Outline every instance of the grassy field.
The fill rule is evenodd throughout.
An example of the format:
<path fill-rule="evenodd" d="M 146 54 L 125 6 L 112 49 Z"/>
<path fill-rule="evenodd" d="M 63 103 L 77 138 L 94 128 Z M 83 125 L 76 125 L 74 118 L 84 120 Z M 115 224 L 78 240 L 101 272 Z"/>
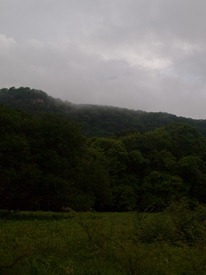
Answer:
<path fill-rule="evenodd" d="M 90 275 L 95 274 L 149 274 L 206 274 L 206 227 L 205 223 L 206 213 L 205 208 L 201 207 L 192 212 L 179 206 L 163 213 L 146 214 L 130 213 L 62 213 L 25 212 L 13 213 L 1 212 L 0 227 L 0 274 L 86 274 Z"/>

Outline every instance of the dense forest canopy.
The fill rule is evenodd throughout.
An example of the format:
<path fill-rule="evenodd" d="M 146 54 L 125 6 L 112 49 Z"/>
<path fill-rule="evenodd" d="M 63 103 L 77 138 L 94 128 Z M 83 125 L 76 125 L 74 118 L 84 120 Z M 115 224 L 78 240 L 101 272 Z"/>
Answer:
<path fill-rule="evenodd" d="M 177 200 L 186 197 L 193 203 L 206 203 L 206 152 L 205 121 L 197 121 L 161 113 L 153 114 L 109 107 L 91 106 L 78 106 L 49 97 L 46 93 L 26 88 L 0 89 L 0 209 L 41 210 L 51 210 L 56 211 L 71 208 L 75 210 L 121 211 L 153 209 L 155 212 L 166 207 L 170 201 Z"/>
<path fill-rule="evenodd" d="M 42 91 L 28 88 L 29 87 L 23 87 L 17 88 L 13 87 L 8 89 L 0 89 L 0 103 L 11 107 L 33 113 L 50 112 L 58 113 L 67 115 L 71 119 L 81 124 L 82 129 L 84 134 L 91 137 L 96 136 L 103 137 L 101 136 L 109 137 L 113 135 L 122 135 L 122 133 L 132 131 L 138 131 L 143 132 L 155 129 L 159 127 L 168 125 L 175 122 L 184 123 L 191 125 L 206 136 L 206 120 L 198 120 L 179 117 L 166 113 L 150 113 L 141 111 L 137 111 L 121 108 L 107 106 L 87 105 L 79 105 L 53 98 Z"/>

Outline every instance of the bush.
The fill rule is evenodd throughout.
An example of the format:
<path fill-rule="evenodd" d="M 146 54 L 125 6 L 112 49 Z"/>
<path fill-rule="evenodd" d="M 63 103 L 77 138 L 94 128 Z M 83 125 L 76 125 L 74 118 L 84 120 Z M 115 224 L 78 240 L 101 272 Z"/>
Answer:
<path fill-rule="evenodd" d="M 197 246 L 200 242 L 202 245 L 206 243 L 206 207 L 201 205 L 197 205 L 194 209 L 190 209 L 190 202 L 184 199 L 178 202 L 173 202 L 167 207 L 163 213 L 154 213 L 151 217 L 151 213 L 138 213 L 137 217 L 136 228 L 136 240 L 145 243 L 169 242 L 173 245 L 177 246 L 181 246 L 185 244 L 192 246 Z"/>

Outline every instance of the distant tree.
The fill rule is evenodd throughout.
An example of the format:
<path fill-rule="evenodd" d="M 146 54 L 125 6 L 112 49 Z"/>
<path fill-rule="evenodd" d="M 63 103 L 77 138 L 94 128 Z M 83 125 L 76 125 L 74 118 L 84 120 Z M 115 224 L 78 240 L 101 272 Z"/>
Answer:
<path fill-rule="evenodd" d="M 103 153 L 106 159 L 107 168 L 109 172 L 110 178 L 112 181 L 114 185 L 119 183 L 118 182 L 120 178 L 121 179 L 125 172 L 126 168 L 126 164 L 128 157 L 127 152 L 125 148 L 123 143 L 120 140 L 112 138 L 95 138 L 90 141 L 91 142 L 91 146 L 97 150 Z"/>
<path fill-rule="evenodd" d="M 164 173 L 162 173 L 158 171 L 152 171 L 149 175 L 144 178 L 143 187 L 142 185 L 143 194 L 142 201 L 140 204 L 140 208 L 145 209 L 151 206 L 156 210 L 160 210 L 166 207 L 170 201 L 179 199 L 180 198 L 186 196 L 185 191 L 185 187 L 183 181 L 180 177 L 175 175 L 175 176 Z"/>
<path fill-rule="evenodd" d="M 173 155 L 178 159 L 184 156 L 189 155 L 195 155 L 205 157 L 206 147 L 206 139 L 200 134 L 198 130 L 187 124 L 175 123 L 165 128 L 169 135 L 172 142 L 172 146 L 170 150 Z"/>
<path fill-rule="evenodd" d="M 198 200 L 203 203 L 205 203 L 206 201 L 206 174 L 205 172 L 206 168 L 206 164 L 200 157 L 193 155 L 183 156 L 179 161 L 179 170 L 180 174 L 184 181 L 188 189 L 188 191 L 190 198 L 194 198 Z"/>
<path fill-rule="evenodd" d="M 129 185 L 121 184 L 123 185 L 114 186 L 113 189 L 114 210 L 119 211 L 130 211 L 135 209 L 137 204 L 137 198 L 135 192 L 135 190 L 133 186 Z"/>

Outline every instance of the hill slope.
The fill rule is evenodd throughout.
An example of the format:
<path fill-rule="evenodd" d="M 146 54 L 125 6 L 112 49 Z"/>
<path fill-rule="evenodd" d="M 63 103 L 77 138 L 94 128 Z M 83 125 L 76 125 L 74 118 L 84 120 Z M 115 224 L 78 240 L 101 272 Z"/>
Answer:
<path fill-rule="evenodd" d="M 23 87 L 17 88 L 13 87 L 9 89 L 4 88 L 0 90 L 0 104 L 9 106 L 13 108 L 38 113 L 47 112 L 64 113 L 74 120 L 81 124 L 84 132 L 88 136 L 109 136 L 121 134 L 125 132 L 136 131 L 144 132 L 150 130 L 176 122 L 186 123 L 194 127 L 206 136 L 206 120 L 197 120 L 181 117 L 166 113 L 150 113 L 141 111 L 137 111 L 121 108 L 107 106 L 87 105 L 79 105 L 53 98 L 44 92 L 42 91 Z"/>

